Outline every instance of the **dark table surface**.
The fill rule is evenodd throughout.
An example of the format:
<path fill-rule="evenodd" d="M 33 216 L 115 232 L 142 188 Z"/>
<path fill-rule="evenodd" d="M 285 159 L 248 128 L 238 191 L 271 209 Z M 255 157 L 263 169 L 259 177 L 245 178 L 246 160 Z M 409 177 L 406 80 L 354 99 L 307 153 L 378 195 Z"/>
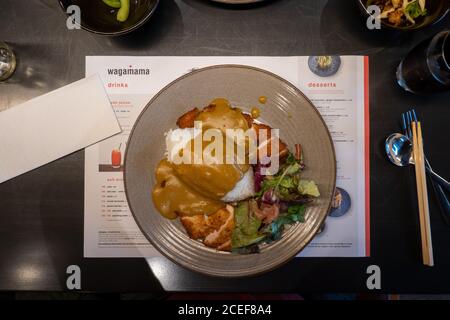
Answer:
<path fill-rule="evenodd" d="M 18 70 L 10 81 L 0 84 L 0 111 L 84 77 L 85 55 L 269 55 L 354 54 L 370 56 L 371 194 L 371 258 L 312 258 L 296 259 L 277 270 L 257 278 L 228 280 L 205 277 L 183 269 L 163 259 L 154 259 L 149 269 L 145 259 L 83 259 L 84 152 L 80 151 L 0 185 L 0 290 L 66 290 L 67 265 L 80 265 L 82 272 L 82 290 L 98 292 L 149 292 L 168 291 L 366 292 L 366 268 L 373 263 L 381 267 L 381 292 L 400 293 L 450 293 L 450 229 L 444 225 L 433 197 L 430 206 L 436 267 L 426 268 L 421 262 L 414 175 L 411 168 L 397 168 L 387 162 L 383 149 L 383 141 L 387 135 L 398 129 L 398 115 L 414 105 L 423 119 L 427 153 L 435 169 L 444 176 L 450 177 L 449 135 L 446 130 L 450 119 L 450 94 L 430 97 L 415 96 L 402 91 L 395 83 L 395 68 L 401 58 L 418 42 L 443 29 L 450 27 L 450 18 L 435 26 L 413 33 L 401 33 L 367 30 L 354 1 L 334 0 L 287 0 L 271 1 L 264 5 L 232 8 L 198 0 L 163 0 L 153 18 L 142 28 L 133 34 L 116 38 L 97 36 L 81 30 L 70 31 L 66 29 L 65 18 L 56 0 L 0 0 L 0 39 L 11 44 L 18 55 Z"/>

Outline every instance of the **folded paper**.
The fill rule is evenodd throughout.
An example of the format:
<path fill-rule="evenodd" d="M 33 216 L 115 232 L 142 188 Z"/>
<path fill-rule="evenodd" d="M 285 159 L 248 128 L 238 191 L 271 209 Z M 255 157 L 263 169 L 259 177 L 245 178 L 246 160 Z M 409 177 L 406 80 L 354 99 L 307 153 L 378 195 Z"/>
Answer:
<path fill-rule="evenodd" d="M 100 141 L 115 134 L 120 133 L 121 129 L 104 88 L 103 83 L 97 75 L 93 75 L 4 111 L 0 113 L 0 183 L 8 180 L 50 162 Z"/>

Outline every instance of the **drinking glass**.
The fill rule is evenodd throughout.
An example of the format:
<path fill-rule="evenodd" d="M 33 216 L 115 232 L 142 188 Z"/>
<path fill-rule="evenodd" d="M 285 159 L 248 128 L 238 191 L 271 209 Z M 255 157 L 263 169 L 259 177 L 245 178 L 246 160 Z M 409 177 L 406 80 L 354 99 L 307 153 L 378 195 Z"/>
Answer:
<path fill-rule="evenodd" d="M 16 68 L 16 59 L 14 54 L 11 48 L 5 43 L 0 41 L 0 81 L 4 81 L 8 79 L 14 72 Z"/>
<path fill-rule="evenodd" d="M 111 154 L 111 158 L 112 166 L 113 168 L 117 169 L 121 167 L 122 157 L 122 155 L 120 149 L 113 149 Z"/>
<path fill-rule="evenodd" d="M 422 94 L 426 94 L 450 91 L 450 30 L 446 30 L 441 32 L 417 45 L 405 58 L 400 64 L 397 70 L 397 83 L 405 90 L 413 93 Z"/>

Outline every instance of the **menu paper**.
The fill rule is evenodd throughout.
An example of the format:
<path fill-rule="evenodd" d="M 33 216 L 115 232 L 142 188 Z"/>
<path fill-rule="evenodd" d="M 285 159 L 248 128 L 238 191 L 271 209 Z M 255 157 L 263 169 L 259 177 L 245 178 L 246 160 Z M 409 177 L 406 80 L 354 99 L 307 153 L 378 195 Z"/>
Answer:
<path fill-rule="evenodd" d="M 38 167 L 93 144 L 120 132 L 121 130 L 110 103 L 103 87 L 103 83 L 96 74 L 88 77 L 4 111 L 0 112 L 0 183 L 22 174 Z"/>
<path fill-rule="evenodd" d="M 86 75 L 99 73 L 123 130 L 121 134 L 86 148 L 85 165 L 85 192 L 84 257 L 152 257 L 160 254 L 148 242 L 137 226 L 128 206 L 124 190 L 123 177 L 123 157 L 130 131 L 141 111 L 154 95 L 173 80 L 198 68 L 221 64 L 234 64 L 247 65 L 267 70 L 287 80 L 298 87 L 314 104 L 326 122 L 332 136 L 336 151 L 337 163 L 337 186 L 339 191 L 333 202 L 334 206 L 322 230 L 299 255 L 303 257 L 364 257 L 370 255 L 369 200 L 369 145 L 368 58 L 361 56 L 333 56 L 330 69 L 324 70 L 317 67 L 317 57 L 135 57 L 91 56 L 86 58 Z M 149 201 L 151 201 L 151 186 L 149 186 Z"/>

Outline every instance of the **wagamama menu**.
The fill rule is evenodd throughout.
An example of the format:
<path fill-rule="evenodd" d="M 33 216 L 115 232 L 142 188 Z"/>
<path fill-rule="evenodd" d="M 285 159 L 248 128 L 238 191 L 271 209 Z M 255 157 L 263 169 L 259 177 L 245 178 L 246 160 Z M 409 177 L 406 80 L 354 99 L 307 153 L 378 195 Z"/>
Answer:
<path fill-rule="evenodd" d="M 236 64 L 253 66 L 269 71 L 287 80 L 298 87 L 313 103 L 324 119 L 332 136 L 336 152 L 337 164 L 337 189 L 329 216 L 320 232 L 299 255 L 303 257 L 364 257 L 370 255 L 369 147 L 368 63 L 368 58 L 363 56 L 291 57 L 156 57 L 90 56 L 86 58 L 86 76 L 98 74 L 103 82 L 118 120 L 122 128 L 122 133 L 87 148 L 85 155 L 84 257 L 152 257 L 160 254 L 146 239 L 137 225 L 128 206 L 124 189 L 123 166 L 127 140 L 134 123 L 142 110 L 152 97 L 173 80 L 198 68 L 221 64 Z M 331 68 L 321 69 L 318 65 L 322 59 L 332 59 Z M 149 186 L 149 201 L 151 201 L 151 186 Z"/>

